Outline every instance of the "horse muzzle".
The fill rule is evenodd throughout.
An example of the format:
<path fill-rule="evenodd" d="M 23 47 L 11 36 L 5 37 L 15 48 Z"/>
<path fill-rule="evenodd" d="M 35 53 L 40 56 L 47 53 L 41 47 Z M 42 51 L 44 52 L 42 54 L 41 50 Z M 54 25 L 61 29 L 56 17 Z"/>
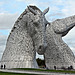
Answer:
<path fill-rule="evenodd" d="M 43 55 L 45 53 L 47 46 L 47 44 L 43 44 L 45 45 L 40 45 L 37 51 L 38 54 Z"/>

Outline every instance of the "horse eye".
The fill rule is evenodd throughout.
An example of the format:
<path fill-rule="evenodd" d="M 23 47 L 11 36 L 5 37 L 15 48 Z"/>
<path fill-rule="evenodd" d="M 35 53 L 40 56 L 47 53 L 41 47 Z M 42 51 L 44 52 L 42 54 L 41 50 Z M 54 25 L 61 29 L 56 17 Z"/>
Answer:
<path fill-rule="evenodd" d="M 39 24 L 38 22 L 34 22 L 34 24 L 37 28 Z"/>

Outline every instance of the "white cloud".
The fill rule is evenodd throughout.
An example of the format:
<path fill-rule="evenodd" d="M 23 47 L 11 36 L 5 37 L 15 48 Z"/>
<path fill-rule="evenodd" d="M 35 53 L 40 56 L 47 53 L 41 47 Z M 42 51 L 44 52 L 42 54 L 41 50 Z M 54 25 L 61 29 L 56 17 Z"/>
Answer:
<path fill-rule="evenodd" d="M 54 1 L 50 0 L 45 1 L 33 0 L 15 0 L 17 1 L 21 2 L 19 1 L 27 3 L 27 6 L 29 4 L 36 5 L 41 8 L 45 8 L 50 7 L 50 11 L 55 12 L 53 13 L 58 13 L 56 12 L 65 14 L 65 16 L 63 17 L 69 16 L 75 14 L 75 0 L 52 0 Z"/>
<path fill-rule="evenodd" d="M 7 13 L 0 13 L 0 29 L 11 29 L 15 22 L 15 21 L 17 18 L 19 14 L 17 13 L 13 14 Z"/>
<path fill-rule="evenodd" d="M 5 49 L 5 45 L 1 45 L 3 46 L 0 46 L 0 61 L 1 59 L 2 55 Z"/>
<path fill-rule="evenodd" d="M 64 37 L 63 38 L 65 42 L 65 40 L 69 42 L 70 41 L 71 42 L 75 42 L 75 32 L 74 34 L 75 30 L 75 26 L 74 28 L 70 30 L 68 34 Z"/>
<path fill-rule="evenodd" d="M 31 2 L 36 0 L 17 0 L 15 1 L 26 2 Z"/>
<path fill-rule="evenodd" d="M 6 44 L 7 36 L 3 35 L 0 35 L 0 46 L 5 45 Z"/>
<path fill-rule="evenodd" d="M 72 51 L 74 54 L 75 56 L 75 47 L 70 47 Z"/>
<path fill-rule="evenodd" d="M 73 15 L 75 15 L 75 0 L 52 0 L 54 1 L 50 0 L 52 1 L 47 1 L 47 5 L 46 3 L 45 5 L 43 1 L 42 3 L 44 6 L 45 7 L 49 6 L 50 7 L 50 11 L 51 13 L 50 14 L 55 14 L 59 17 L 61 18 L 66 17 Z M 64 15 L 60 17 L 58 14 L 55 13 L 60 13 Z M 54 15 L 54 17 L 49 16 L 51 17 L 51 20 L 53 18 L 55 18 L 53 19 L 58 18 Z M 40 4 L 40 6 L 41 6 L 41 5 Z"/>
<path fill-rule="evenodd" d="M 19 15 L 18 13 L 13 14 L 9 13 L 0 13 L 0 27 L 1 31 L 2 29 L 6 30 L 4 29 L 8 30 L 9 33 L 11 29 Z M 1 59 L 3 52 L 5 49 L 6 43 L 8 36 L 9 35 L 5 35 L 0 32 L 0 59 Z M 6 31 L 6 33 L 7 33 L 7 32 Z"/>
<path fill-rule="evenodd" d="M 18 1 L 25 1 L 23 0 L 15 0 Z"/>
<path fill-rule="evenodd" d="M 64 8 L 62 10 L 63 13 L 65 13 L 65 16 L 75 15 L 75 0 L 69 0 L 67 1 L 68 0 L 64 1 L 64 5 L 63 3 Z"/>
<path fill-rule="evenodd" d="M 70 31 L 65 37 L 63 37 L 64 42 L 70 47 L 74 54 L 75 56 L 75 32 L 74 34 L 75 30 L 75 27 L 71 30 Z"/>
<path fill-rule="evenodd" d="M 5 49 L 7 37 L 7 35 L 4 35 L 0 34 L 0 60 Z"/>
<path fill-rule="evenodd" d="M 28 5 L 37 5 L 36 2 L 37 4 L 37 0 L 17 0 L 15 1 L 22 2 L 23 2 Z"/>
<path fill-rule="evenodd" d="M 2 6 L 4 3 L 5 2 L 0 2 L 0 6 Z"/>

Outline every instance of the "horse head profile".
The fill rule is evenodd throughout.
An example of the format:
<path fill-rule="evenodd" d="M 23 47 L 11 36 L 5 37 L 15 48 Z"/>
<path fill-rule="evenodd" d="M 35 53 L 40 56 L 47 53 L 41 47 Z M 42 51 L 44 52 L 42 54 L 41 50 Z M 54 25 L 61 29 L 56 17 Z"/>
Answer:
<path fill-rule="evenodd" d="M 31 5 L 30 7 L 27 8 L 36 16 L 34 16 L 33 25 L 31 28 L 34 30 L 30 32 L 32 33 L 30 34 L 33 39 L 33 40 L 35 44 L 35 48 L 38 53 L 43 54 L 45 51 L 45 49 L 47 45 L 45 38 L 46 40 L 45 35 L 46 29 L 46 25 L 50 23 L 46 20 L 45 15 L 49 10 L 49 8 L 45 9 L 43 12 L 39 10 L 41 12 L 35 11 L 35 7 L 34 9 Z M 29 30 L 29 29 L 28 28 L 28 30 Z"/>
<path fill-rule="evenodd" d="M 1 60 L 1 64 L 5 64 L 6 66 L 6 68 L 38 68 L 38 66 L 36 62 L 36 50 L 37 52 L 40 48 L 40 50 L 44 50 L 47 45 L 45 40 L 45 36 L 46 26 L 48 23 L 45 17 L 45 15 L 49 10 L 49 8 L 48 8 L 42 12 L 40 9 L 35 6 L 28 6 L 25 10 L 20 16 L 15 23 L 11 31 L 7 40 L 6 47 Z"/>

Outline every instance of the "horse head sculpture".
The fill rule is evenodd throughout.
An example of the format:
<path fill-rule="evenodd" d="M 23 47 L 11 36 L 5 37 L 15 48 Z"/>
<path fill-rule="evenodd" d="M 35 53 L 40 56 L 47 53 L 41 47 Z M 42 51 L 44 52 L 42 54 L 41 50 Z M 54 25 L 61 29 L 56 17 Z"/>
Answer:
<path fill-rule="evenodd" d="M 50 26 L 47 27 L 46 32 L 46 37 L 47 45 L 48 45 L 45 53 L 44 54 L 46 66 L 47 67 L 50 69 L 54 69 L 54 65 L 55 66 L 58 68 L 62 68 L 63 67 L 67 68 L 71 66 L 73 66 L 74 69 L 75 67 L 75 57 L 73 53 L 66 43 L 62 40 L 62 37 L 66 35 L 75 25 L 75 15 L 73 16 L 72 16 L 62 19 L 58 19 L 52 22 L 51 22 Z"/>
<path fill-rule="evenodd" d="M 36 50 L 37 52 L 40 48 L 41 50 L 43 49 L 47 46 L 45 40 L 45 32 L 46 26 L 48 23 L 46 19 L 45 18 L 45 14 L 48 12 L 49 8 L 48 8 L 42 12 L 42 11 L 35 6 L 28 6 L 26 10 L 22 13 L 15 23 L 13 28 L 12 29 L 8 38 L 7 41 L 6 47 L 1 60 L 1 64 L 5 64 L 6 66 L 6 68 L 38 68 L 38 66 L 36 62 Z"/>

